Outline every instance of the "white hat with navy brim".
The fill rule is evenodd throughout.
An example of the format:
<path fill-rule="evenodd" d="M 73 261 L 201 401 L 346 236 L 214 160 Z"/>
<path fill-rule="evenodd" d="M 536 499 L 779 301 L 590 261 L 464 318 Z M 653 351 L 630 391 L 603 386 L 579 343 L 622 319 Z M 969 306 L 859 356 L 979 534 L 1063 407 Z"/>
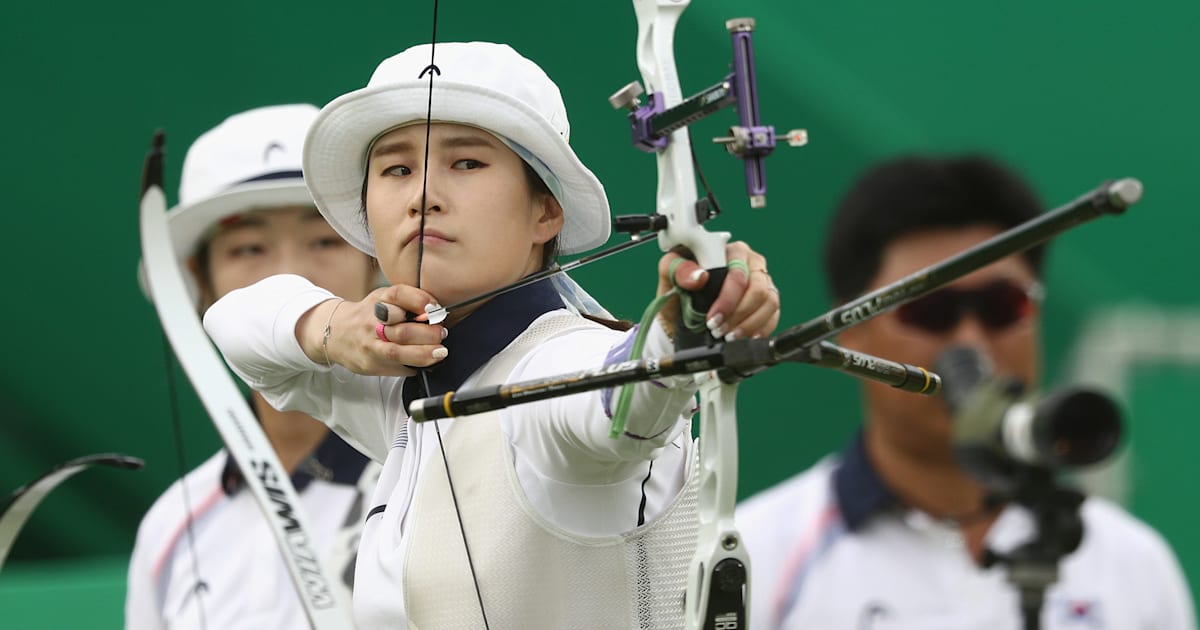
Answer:
<path fill-rule="evenodd" d="M 199 137 L 188 149 L 182 169 L 178 205 L 168 211 L 168 224 L 175 253 L 194 305 L 199 306 L 199 291 L 188 268 L 188 261 L 221 223 L 255 210 L 296 206 L 313 206 L 313 201 L 302 177 L 303 145 L 309 128 L 319 112 L 318 108 L 309 104 L 292 104 L 258 108 L 234 115 Z M 139 264 L 139 274 L 143 292 L 150 296 Z"/>

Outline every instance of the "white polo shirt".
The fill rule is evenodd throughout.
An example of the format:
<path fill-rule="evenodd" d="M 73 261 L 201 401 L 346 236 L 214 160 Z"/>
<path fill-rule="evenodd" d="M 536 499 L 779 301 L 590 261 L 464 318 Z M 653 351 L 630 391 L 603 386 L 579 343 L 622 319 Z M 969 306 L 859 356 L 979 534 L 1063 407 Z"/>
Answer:
<path fill-rule="evenodd" d="M 158 498 L 141 522 L 128 572 L 125 626 L 126 630 L 193 629 L 252 630 L 309 628 L 301 602 L 266 521 L 225 451 L 219 451 Z M 291 477 L 311 524 L 314 547 L 324 553 L 335 583 L 349 590 L 352 583 L 356 550 L 365 514 L 364 504 L 381 469 L 331 433 Z M 192 521 L 192 540 L 187 539 L 187 522 Z M 189 497 L 185 506 L 182 484 L 186 484 Z"/>
<path fill-rule="evenodd" d="M 751 629 L 958 630 L 1020 630 L 1022 622 L 1018 593 L 1007 581 L 1007 568 L 980 569 L 971 559 L 957 527 L 900 505 L 871 467 L 859 437 L 838 457 L 826 458 L 812 468 L 740 504 L 736 520 L 751 556 Z M 1188 587 L 1174 555 L 1158 533 L 1106 500 L 1089 497 L 1080 508 L 1085 531 L 1081 546 L 1059 563 L 1059 580 L 1048 589 L 1041 617 L 1042 630 L 1190 630 L 1196 627 Z M 1006 507 L 987 534 L 987 548 L 1008 552 L 1036 533 L 1031 514 L 1020 506 Z"/>
<path fill-rule="evenodd" d="M 695 504 L 687 501 L 693 449 L 688 432 L 695 388 L 689 378 L 636 385 L 625 434 L 610 439 L 612 391 L 595 391 L 502 409 L 489 419 L 473 416 L 426 423 L 409 422 L 407 403 L 422 393 L 422 379 L 357 375 L 311 362 L 299 346 L 294 333 L 298 318 L 331 295 L 298 276 L 280 275 L 227 294 L 206 312 L 204 326 L 234 371 L 278 409 L 302 411 L 326 422 L 350 443 L 385 466 L 371 500 L 358 558 L 354 604 L 357 628 L 470 628 L 483 627 L 474 578 L 492 628 L 563 628 L 626 627 L 631 622 L 607 623 L 550 591 L 555 587 L 572 596 L 587 596 L 616 618 L 624 607 L 646 628 L 681 628 L 687 563 L 695 544 Z M 535 344 L 506 375 L 505 382 L 517 382 L 595 368 L 626 359 L 633 336 L 570 316 L 552 286 L 545 280 L 493 298 L 454 327 L 443 342 L 450 355 L 426 373 L 434 396 L 459 388 L 506 349 L 566 316 L 580 324 Z M 453 477 L 467 539 L 486 540 L 506 523 L 521 521 L 509 507 L 517 504 L 526 525 L 506 531 L 494 545 L 472 545 L 471 560 L 466 558 L 459 523 L 450 516 L 435 544 L 416 543 L 431 502 L 449 496 L 447 477 Z M 477 469 L 473 456 L 455 452 L 455 442 L 472 431 L 461 426 L 491 422 L 497 426 L 495 449 L 504 451 L 504 469 Z M 441 579 L 467 585 L 468 594 L 441 607 L 462 614 L 457 621 L 422 624 L 412 620 L 429 608 L 420 594 Z M 590 579 L 578 561 L 589 548 L 612 550 L 622 580 Z M 644 354 L 655 357 L 671 351 L 670 339 L 656 321 L 649 333 Z M 414 556 L 433 547 L 456 556 L 415 569 Z M 623 545 L 635 546 L 653 529 L 671 531 L 661 546 L 652 540 L 626 554 Z M 509 555 L 503 545 L 531 540 L 536 542 Z M 528 586 L 561 575 L 543 591 Z M 502 480 L 501 492 L 481 491 Z M 476 453 L 493 453 L 490 442 Z M 483 513 L 482 524 L 468 517 Z M 486 519 L 495 513 L 494 529 Z"/>

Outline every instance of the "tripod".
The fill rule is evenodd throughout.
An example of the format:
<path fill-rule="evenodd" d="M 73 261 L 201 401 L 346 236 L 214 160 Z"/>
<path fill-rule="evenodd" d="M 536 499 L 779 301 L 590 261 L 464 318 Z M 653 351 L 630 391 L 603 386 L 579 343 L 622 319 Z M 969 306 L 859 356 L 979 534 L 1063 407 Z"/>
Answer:
<path fill-rule="evenodd" d="M 1008 568 L 1008 581 L 1018 589 L 1025 630 L 1039 630 L 1041 610 L 1045 599 L 1045 589 L 1058 580 L 1058 564 L 1061 558 L 1075 551 L 1081 543 L 1084 529 L 1079 510 L 1085 496 L 1075 489 L 1063 487 L 1057 481 L 1051 469 L 1041 466 L 1020 466 L 1011 489 L 993 494 L 995 498 L 1025 506 L 1034 515 L 1036 532 L 1031 540 L 1003 555 L 990 549 L 985 550 L 982 563 L 985 569 L 1000 563 Z"/>

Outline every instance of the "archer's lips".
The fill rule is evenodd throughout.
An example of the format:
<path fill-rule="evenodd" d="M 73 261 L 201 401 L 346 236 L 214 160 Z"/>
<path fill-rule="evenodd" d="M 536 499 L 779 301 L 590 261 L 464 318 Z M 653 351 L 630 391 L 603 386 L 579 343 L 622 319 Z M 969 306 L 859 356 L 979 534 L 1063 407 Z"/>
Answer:
<path fill-rule="evenodd" d="M 419 239 L 426 246 L 444 243 L 454 242 L 454 239 L 436 230 L 430 229 L 426 229 L 423 234 L 423 238 Z M 405 245 L 409 245 L 415 243 L 421 235 L 420 231 L 413 231 L 405 241 Z"/>

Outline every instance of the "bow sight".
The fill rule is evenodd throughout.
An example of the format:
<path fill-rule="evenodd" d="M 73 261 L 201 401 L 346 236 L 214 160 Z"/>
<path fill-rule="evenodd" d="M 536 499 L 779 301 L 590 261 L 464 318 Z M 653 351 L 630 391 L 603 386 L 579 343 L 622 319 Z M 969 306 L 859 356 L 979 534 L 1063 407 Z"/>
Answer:
<path fill-rule="evenodd" d="M 714 142 L 725 145 L 729 153 L 743 160 L 745 167 L 745 184 L 751 207 L 758 208 L 765 207 L 767 187 L 764 160 L 775 148 L 777 139 L 782 137 L 791 146 L 802 146 L 807 143 L 807 130 L 795 129 L 782 136 L 776 135 L 774 126 L 762 125 L 759 118 L 757 90 L 752 41 L 755 20 L 751 18 L 739 18 L 726 21 L 726 27 L 731 35 L 733 51 L 732 71 L 720 81 L 675 105 L 667 108 L 662 92 L 651 92 L 643 106 L 640 97 L 644 92 L 640 83 L 632 81 L 608 98 L 614 109 L 628 108 L 633 145 L 643 151 L 653 153 L 668 147 L 672 133 L 733 104 L 739 115 L 739 125 L 730 127 L 729 136 L 714 138 Z M 657 215 L 617 217 L 613 224 L 617 230 L 626 232 L 657 231 L 666 227 L 666 217 Z M 696 203 L 697 222 L 701 223 L 717 215 L 720 211 L 709 194 Z"/>

